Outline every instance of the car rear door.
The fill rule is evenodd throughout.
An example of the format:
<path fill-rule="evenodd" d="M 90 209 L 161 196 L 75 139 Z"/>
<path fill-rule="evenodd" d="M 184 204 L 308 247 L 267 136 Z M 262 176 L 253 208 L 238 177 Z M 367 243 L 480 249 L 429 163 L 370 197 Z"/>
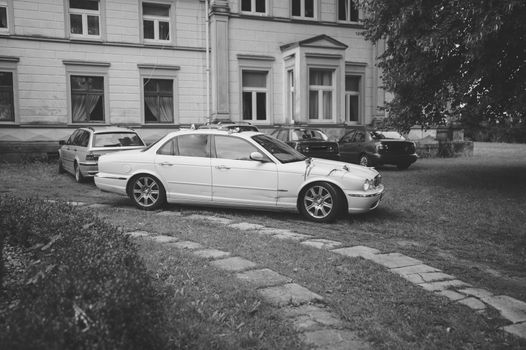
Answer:
<path fill-rule="evenodd" d="M 168 200 L 179 202 L 194 202 L 205 203 L 211 201 L 212 195 L 212 191 L 211 187 L 212 183 L 210 157 L 210 137 L 206 134 L 188 134 L 177 136 L 168 141 L 158 149 L 155 159 L 155 168 L 165 186 Z"/>
<path fill-rule="evenodd" d="M 212 202 L 220 204 L 262 207 L 275 207 L 277 202 L 277 195 L 278 177 L 276 164 L 265 156 L 263 161 L 252 160 L 250 156 L 252 152 L 259 152 L 263 154 L 257 147 L 248 141 L 233 135 L 214 135 L 213 152 L 211 160 L 212 180 Z"/>

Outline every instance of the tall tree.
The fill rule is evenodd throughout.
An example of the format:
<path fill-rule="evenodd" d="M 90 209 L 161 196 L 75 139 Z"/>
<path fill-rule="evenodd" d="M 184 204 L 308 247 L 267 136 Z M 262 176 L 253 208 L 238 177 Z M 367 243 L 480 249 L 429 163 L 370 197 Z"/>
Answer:
<path fill-rule="evenodd" d="M 505 122 L 509 123 L 526 122 L 526 0 L 361 0 L 361 6 L 367 14 L 364 21 L 366 38 L 374 42 L 385 40 L 386 48 L 380 59 L 379 65 L 383 70 L 383 76 L 386 89 L 394 94 L 394 99 L 386 105 L 391 123 L 403 131 L 416 124 L 426 127 L 443 122 L 446 117 L 451 116 L 494 123 Z"/>

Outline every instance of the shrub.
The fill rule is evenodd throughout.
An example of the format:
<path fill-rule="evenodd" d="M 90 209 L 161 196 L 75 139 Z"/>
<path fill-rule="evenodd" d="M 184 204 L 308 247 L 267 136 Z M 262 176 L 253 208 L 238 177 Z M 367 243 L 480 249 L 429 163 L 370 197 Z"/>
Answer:
<path fill-rule="evenodd" d="M 30 260 L 16 286 L 10 286 L 10 301 L 0 306 L 0 349 L 152 349 L 164 347 L 161 334 L 162 315 L 160 304 L 143 263 L 138 256 L 135 245 L 113 227 L 108 225 L 91 214 L 63 203 L 51 203 L 38 199 L 22 199 L 11 196 L 0 196 L 0 231 L 6 244 L 22 247 Z"/>

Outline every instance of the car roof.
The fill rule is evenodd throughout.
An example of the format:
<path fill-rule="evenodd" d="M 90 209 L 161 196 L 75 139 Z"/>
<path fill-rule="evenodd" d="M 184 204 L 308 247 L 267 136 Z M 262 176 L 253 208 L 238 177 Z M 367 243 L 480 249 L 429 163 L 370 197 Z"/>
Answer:
<path fill-rule="evenodd" d="M 203 128 L 205 129 L 181 129 L 177 131 L 170 132 L 168 135 L 172 136 L 188 134 L 202 134 L 225 135 L 231 135 L 238 136 L 244 138 L 248 138 L 254 135 L 263 134 L 262 132 L 250 131 L 239 131 L 219 129 L 213 128 L 209 129 Z"/>
<path fill-rule="evenodd" d="M 130 128 L 125 127 L 111 126 L 95 126 L 91 127 L 85 127 L 79 128 L 90 131 L 94 133 L 99 133 L 118 132 L 136 132 L 136 131 Z"/>

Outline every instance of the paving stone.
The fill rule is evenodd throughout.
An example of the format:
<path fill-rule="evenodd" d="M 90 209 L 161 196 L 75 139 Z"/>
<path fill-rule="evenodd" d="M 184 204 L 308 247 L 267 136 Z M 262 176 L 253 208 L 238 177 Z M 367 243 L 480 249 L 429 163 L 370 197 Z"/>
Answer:
<path fill-rule="evenodd" d="M 199 257 L 210 259 L 215 259 L 224 258 L 230 256 L 230 252 L 223 251 L 215 249 L 203 249 L 205 250 L 201 250 L 193 251 L 193 254 Z"/>
<path fill-rule="evenodd" d="M 482 300 L 482 299 L 492 297 L 493 295 L 492 293 L 484 289 L 472 288 L 464 288 L 466 289 L 461 289 L 457 291 L 463 294 L 473 296 Z"/>
<path fill-rule="evenodd" d="M 274 234 L 273 238 L 285 240 L 300 241 L 308 239 L 313 237 L 310 235 L 302 234 L 291 232 L 287 233 Z"/>
<path fill-rule="evenodd" d="M 181 241 L 179 242 L 172 242 L 168 244 L 170 247 L 174 247 L 179 249 L 183 249 L 194 250 L 203 248 L 204 247 L 200 244 L 196 242 L 190 241 Z"/>
<path fill-rule="evenodd" d="M 218 217 L 214 216 L 210 216 L 197 214 L 194 214 L 187 217 L 187 218 L 195 220 L 204 220 L 209 221 L 220 224 L 226 225 L 231 224 L 232 220 L 225 218 Z"/>
<path fill-rule="evenodd" d="M 238 229 L 243 231 L 258 230 L 259 230 L 265 227 L 262 225 L 249 223 L 241 222 L 243 223 L 231 224 L 227 226 Z"/>
<path fill-rule="evenodd" d="M 258 290 L 258 293 L 268 302 L 275 306 L 281 307 L 287 305 L 297 305 L 323 300 L 321 296 L 295 283 L 291 283 L 280 286 L 276 286 Z"/>
<path fill-rule="evenodd" d="M 68 202 L 66 203 L 72 206 L 84 206 L 87 204 L 83 202 L 73 201 Z"/>
<path fill-rule="evenodd" d="M 286 307 L 282 309 L 282 312 L 286 318 L 290 319 L 294 328 L 298 331 L 316 330 L 329 327 L 334 328 L 338 328 L 343 326 L 343 321 L 335 314 L 329 311 L 325 308 L 312 305 L 302 305 L 294 307 Z"/>
<path fill-rule="evenodd" d="M 110 204 L 97 203 L 93 204 L 86 206 L 93 209 L 105 209 L 114 207 Z"/>
<path fill-rule="evenodd" d="M 264 227 L 256 231 L 254 231 L 255 233 L 265 235 L 273 235 L 287 233 L 293 233 L 292 231 L 285 229 L 283 229 L 273 228 Z"/>
<path fill-rule="evenodd" d="M 415 284 L 419 284 L 423 283 L 430 282 L 455 279 L 456 277 L 440 272 L 428 272 L 424 273 L 420 273 L 407 275 L 402 275 L 402 277 Z"/>
<path fill-rule="evenodd" d="M 349 247 L 336 249 L 332 250 L 331 251 L 335 253 L 349 257 L 363 257 L 363 258 L 371 256 L 380 253 L 380 251 L 376 249 L 364 246 L 352 246 L 354 247 Z"/>
<path fill-rule="evenodd" d="M 306 344 L 313 345 L 318 349 L 345 350 L 363 350 L 372 348 L 368 344 L 362 341 L 352 332 L 348 330 L 325 329 L 323 330 L 319 330 L 306 332 L 300 337 Z"/>
<path fill-rule="evenodd" d="M 371 255 L 366 258 L 386 267 L 390 269 L 403 267 L 416 265 L 420 265 L 423 263 L 418 260 L 404 255 L 399 253 L 390 253 L 388 254 L 381 254 Z"/>
<path fill-rule="evenodd" d="M 503 295 L 499 296 L 493 296 L 481 298 L 484 302 L 498 310 L 502 316 L 513 323 L 517 323 L 526 322 L 526 303 L 508 296 Z"/>
<path fill-rule="evenodd" d="M 469 298 L 462 299 L 456 302 L 467 306 L 474 310 L 482 310 L 486 309 L 486 305 L 478 299 L 477 299 L 473 297 L 467 297 Z"/>
<path fill-rule="evenodd" d="M 147 237 L 151 234 L 145 231 L 134 231 L 132 232 L 126 232 L 125 234 L 135 238 L 142 237 Z"/>
<path fill-rule="evenodd" d="M 503 330 L 516 336 L 526 339 L 526 323 L 520 323 L 518 324 L 509 325 L 501 328 L 503 329 Z"/>
<path fill-rule="evenodd" d="M 466 287 L 471 285 L 459 280 L 449 280 L 447 281 L 432 282 L 420 284 L 418 285 L 420 286 L 426 290 L 431 291 L 437 291 L 449 289 L 453 287 Z"/>
<path fill-rule="evenodd" d="M 148 236 L 148 239 L 150 239 L 158 243 L 166 243 L 175 242 L 179 239 L 177 238 L 172 236 L 162 235 L 157 235 L 155 236 Z"/>
<path fill-rule="evenodd" d="M 449 290 L 442 290 L 435 293 L 437 294 L 446 297 L 453 301 L 457 301 L 463 299 L 464 299 L 467 297 L 463 294 L 459 293 L 455 291 Z"/>
<path fill-rule="evenodd" d="M 421 265 L 416 265 L 397 268 L 394 268 L 390 270 L 390 271 L 398 274 L 404 276 L 404 275 L 408 275 L 420 273 L 435 272 L 441 272 L 440 270 L 430 266 L 423 264 L 419 264 Z"/>
<path fill-rule="evenodd" d="M 229 258 L 218 260 L 213 261 L 211 264 L 221 269 L 234 272 L 237 272 L 254 268 L 256 264 L 248 260 L 238 257 Z"/>
<path fill-rule="evenodd" d="M 252 285 L 256 288 L 269 287 L 289 283 L 293 280 L 276 272 L 272 270 L 268 269 L 260 269 L 258 270 L 252 270 L 241 273 L 236 274 L 236 277 L 242 280 L 247 282 Z"/>
<path fill-rule="evenodd" d="M 327 249 L 329 250 L 334 249 L 342 245 L 342 243 L 341 242 L 325 239 L 311 239 L 300 243 L 300 244 L 320 249 Z"/>
<path fill-rule="evenodd" d="M 162 211 L 154 215 L 159 216 L 175 217 L 179 217 L 182 216 L 181 212 L 169 211 Z"/>

